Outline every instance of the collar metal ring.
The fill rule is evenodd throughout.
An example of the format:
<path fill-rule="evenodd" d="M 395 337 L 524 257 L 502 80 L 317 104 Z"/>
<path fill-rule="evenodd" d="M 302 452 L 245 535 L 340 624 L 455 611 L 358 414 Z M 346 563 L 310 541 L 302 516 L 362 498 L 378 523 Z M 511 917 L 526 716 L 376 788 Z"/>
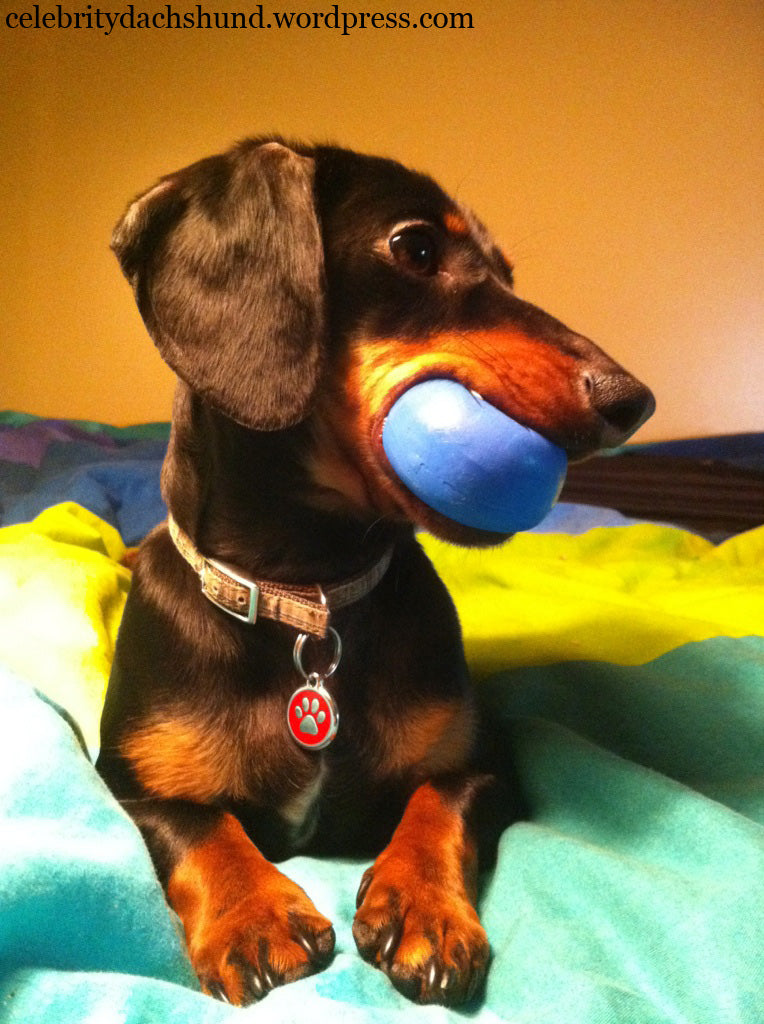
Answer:
<path fill-rule="evenodd" d="M 294 645 L 293 658 L 296 669 L 306 680 L 317 675 L 322 679 L 327 679 L 333 675 L 339 665 L 342 654 L 342 643 L 339 635 L 334 628 L 328 627 L 328 635 L 334 640 L 334 654 L 332 660 L 327 669 L 322 672 L 308 671 L 303 667 L 302 655 L 305 644 L 309 639 L 316 639 L 303 632 L 299 634 Z"/>

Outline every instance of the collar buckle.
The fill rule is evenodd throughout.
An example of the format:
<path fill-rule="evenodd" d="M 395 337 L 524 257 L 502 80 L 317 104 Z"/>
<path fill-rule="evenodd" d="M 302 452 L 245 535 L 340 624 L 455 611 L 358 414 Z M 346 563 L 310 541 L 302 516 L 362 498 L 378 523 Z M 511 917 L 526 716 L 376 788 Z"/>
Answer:
<path fill-rule="evenodd" d="M 254 624 L 257 620 L 258 605 L 260 594 L 260 588 L 255 582 L 240 575 L 229 564 L 207 557 L 199 574 L 200 576 L 202 593 L 217 607 L 233 617 L 249 624 Z M 218 573 L 228 580 L 233 580 L 242 590 L 237 590 L 232 603 L 243 610 L 235 611 L 230 602 L 225 602 L 220 598 L 221 586 L 221 577 Z"/>

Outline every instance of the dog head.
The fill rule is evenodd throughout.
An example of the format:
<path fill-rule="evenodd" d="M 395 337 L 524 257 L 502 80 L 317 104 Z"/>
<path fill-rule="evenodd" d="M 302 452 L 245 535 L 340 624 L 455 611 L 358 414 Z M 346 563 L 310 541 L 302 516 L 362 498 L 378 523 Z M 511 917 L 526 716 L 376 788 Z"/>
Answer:
<path fill-rule="evenodd" d="M 341 504 L 361 514 L 401 516 L 460 543 L 496 542 L 497 537 L 459 526 L 423 505 L 397 478 L 381 446 L 382 426 L 393 403 L 412 384 L 431 378 L 453 379 L 479 394 L 493 406 L 557 444 L 574 460 L 625 441 L 655 408 L 650 392 L 591 342 L 515 294 L 511 266 L 482 225 L 429 178 L 391 161 L 331 147 L 290 146 L 277 139 L 254 139 L 172 174 L 134 201 L 114 231 L 113 247 L 134 290 L 141 314 L 161 354 L 186 385 L 212 407 L 251 431 L 281 431 L 304 423 L 313 443 L 305 462 L 320 502 Z"/>

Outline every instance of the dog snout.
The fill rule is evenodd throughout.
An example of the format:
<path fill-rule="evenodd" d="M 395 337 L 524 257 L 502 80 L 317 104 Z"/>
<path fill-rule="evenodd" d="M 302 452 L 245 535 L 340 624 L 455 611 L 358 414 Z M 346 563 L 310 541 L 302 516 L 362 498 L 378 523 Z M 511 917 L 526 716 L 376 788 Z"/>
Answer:
<path fill-rule="evenodd" d="M 619 369 L 612 372 L 596 370 L 586 370 L 583 375 L 584 385 L 592 407 L 602 422 L 602 447 L 611 448 L 623 443 L 652 415 L 655 409 L 655 399 L 650 389 L 628 373 Z"/>

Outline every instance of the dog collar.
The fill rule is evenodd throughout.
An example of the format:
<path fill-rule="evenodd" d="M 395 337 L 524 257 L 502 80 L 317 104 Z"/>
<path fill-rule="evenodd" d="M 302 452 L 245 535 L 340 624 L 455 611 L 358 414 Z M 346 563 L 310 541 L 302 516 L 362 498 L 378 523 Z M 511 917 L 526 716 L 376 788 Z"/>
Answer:
<path fill-rule="evenodd" d="M 317 637 L 324 638 L 328 633 L 331 612 L 359 601 L 373 590 L 383 578 L 391 562 L 393 549 L 389 548 L 371 568 L 344 581 L 327 585 L 289 586 L 261 579 L 251 579 L 228 564 L 202 555 L 170 514 L 168 520 L 169 533 L 178 551 L 199 576 L 202 592 L 213 604 L 228 614 L 246 623 L 254 624 L 260 616 L 286 624 Z"/>

